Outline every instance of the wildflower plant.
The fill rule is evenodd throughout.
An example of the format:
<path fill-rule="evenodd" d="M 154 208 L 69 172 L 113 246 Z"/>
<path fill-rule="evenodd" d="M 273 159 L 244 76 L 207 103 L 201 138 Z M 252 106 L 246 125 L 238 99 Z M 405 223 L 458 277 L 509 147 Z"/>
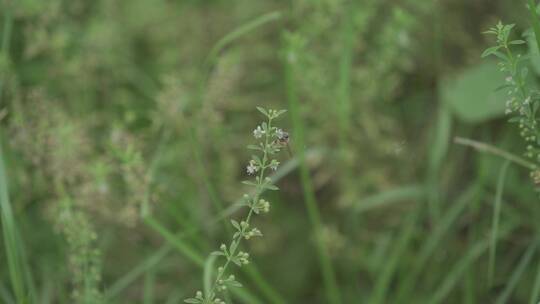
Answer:
<path fill-rule="evenodd" d="M 540 106 L 540 92 L 532 87 L 527 83 L 528 69 L 523 62 L 529 58 L 520 54 L 515 55 L 512 50 L 515 45 L 525 44 L 525 40 L 509 40 L 514 24 L 505 25 L 500 22 L 494 27 L 483 33 L 496 36 L 496 45 L 487 49 L 483 52 L 482 57 L 494 56 L 499 59 L 498 65 L 501 72 L 506 73 L 505 84 L 499 87 L 500 90 L 506 90 L 508 96 L 505 113 L 512 116 L 508 122 L 519 124 L 520 134 L 528 144 L 526 149 L 525 156 L 533 160 L 535 164 L 540 163 L 540 127 L 538 121 L 538 110 Z M 536 183 L 540 182 L 540 171 L 535 167 L 531 175 Z"/>
<path fill-rule="evenodd" d="M 287 111 L 283 110 L 267 110 L 257 106 L 257 109 L 266 117 L 266 121 L 257 126 L 253 132 L 253 136 L 259 141 L 256 145 L 248 145 L 248 149 L 256 151 L 257 154 L 252 155 L 245 170 L 248 175 L 254 176 L 254 180 L 242 181 L 247 185 L 255 189 L 251 193 L 243 195 L 242 205 L 249 209 L 246 217 L 239 221 L 232 219 L 231 223 L 235 231 L 229 245 L 221 244 L 219 250 L 211 253 L 211 255 L 223 258 L 225 262 L 217 268 L 216 278 L 207 292 L 197 291 L 195 297 L 186 299 L 185 303 L 202 304 L 225 304 L 226 302 L 219 297 L 220 293 L 226 292 L 229 287 L 238 287 L 242 286 L 229 268 L 233 264 L 240 267 L 249 263 L 250 254 L 239 249 L 242 240 L 249 240 L 255 237 L 263 237 L 262 231 L 251 225 L 252 216 L 270 212 L 270 202 L 260 197 L 265 190 L 279 190 L 265 174 L 270 170 L 277 170 L 279 163 L 274 157 L 286 144 L 283 140 L 287 133 L 273 125 L 273 121 Z"/>

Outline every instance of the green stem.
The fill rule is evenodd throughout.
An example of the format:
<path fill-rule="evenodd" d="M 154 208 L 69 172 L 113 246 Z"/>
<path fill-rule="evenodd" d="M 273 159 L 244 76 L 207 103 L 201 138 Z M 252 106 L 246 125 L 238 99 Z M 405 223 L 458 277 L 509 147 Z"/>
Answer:
<path fill-rule="evenodd" d="M 257 202 L 263 190 L 264 172 L 267 166 L 268 156 L 267 148 L 268 148 L 270 136 L 271 124 L 272 119 L 269 117 L 267 129 L 265 133 L 265 143 L 263 153 L 263 157 L 261 161 L 261 169 L 260 173 L 258 177 L 258 181 L 257 190 L 253 197 L 252 203 Z M 215 292 L 219 282 L 222 278 L 226 271 L 231 261 L 240 245 L 243 235 L 239 234 L 236 240 L 234 237 L 229 246 L 229 248 L 233 248 L 229 253 L 226 263 L 225 263 L 221 272 L 218 272 L 216 279 L 213 284 L 209 296 L 212 301 L 216 295 Z M 247 216 L 243 221 L 247 223 L 248 227 L 253 214 L 253 208 L 250 206 L 250 210 Z M 232 245 L 236 242 L 236 246 Z"/>
<path fill-rule="evenodd" d="M 286 59 L 285 62 L 285 81 L 287 97 L 289 104 L 294 134 L 294 138 L 297 144 L 297 154 L 300 166 L 300 170 L 301 180 L 306 207 L 309 219 L 314 231 L 317 252 L 322 273 L 328 303 L 333 304 L 341 304 L 341 299 L 334 269 L 330 259 L 326 245 L 321 238 L 321 233 L 323 229 L 311 178 L 309 173 L 309 169 L 305 160 L 304 133 L 304 126 L 300 116 L 299 102 L 298 100 L 294 78 L 296 74 L 294 64 Z M 290 44 L 286 46 L 286 54 L 294 52 Z"/>
<path fill-rule="evenodd" d="M 2 42 L 0 50 L 0 65 L 2 60 L 2 59 L 7 61 L 9 58 L 9 50 L 12 27 L 13 21 L 11 13 L 11 5 L 6 4 L 4 8 L 4 22 L 2 36 Z M 0 104 L 2 104 L 1 99 L 2 101 L 4 83 L 5 81 L 5 71 L 0 70 Z M 2 68 L 1 64 L 0 68 Z"/>
<path fill-rule="evenodd" d="M 454 142 L 458 144 L 469 146 L 481 152 L 486 152 L 500 157 L 508 160 L 519 165 L 531 170 L 534 170 L 536 166 L 535 164 L 517 156 L 508 152 L 488 144 L 481 142 L 465 138 L 455 137 Z"/>

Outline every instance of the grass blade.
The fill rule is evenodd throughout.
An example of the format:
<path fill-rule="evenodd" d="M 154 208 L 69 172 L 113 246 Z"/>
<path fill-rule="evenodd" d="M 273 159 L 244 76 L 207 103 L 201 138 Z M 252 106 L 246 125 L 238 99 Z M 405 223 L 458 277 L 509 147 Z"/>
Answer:
<path fill-rule="evenodd" d="M 22 246 L 18 242 L 19 240 L 16 223 L 9 198 L 7 179 L 7 175 L 3 155 L 2 148 L 0 145 L 0 208 L 4 243 L 7 256 L 9 273 L 12 287 L 17 303 L 27 303 L 26 296 L 26 291 L 24 281 L 24 274 L 25 272 L 22 266 L 22 261 L 20 260 L 23 255 L 21 251 Z"/>
<path fill-rule="evenodd" d="M 435 229 L 423 243 L 424 244 L 420 250 L 416 262 L 413 267 L 403 279 L 401 285 L 398 289 L 397 295 L 395 303 L 402 303 L 407 301 L 414 286 L 425 267 L 429 259 L 433 254 L 443 239 L 443 237 L 449 233 L 453 224 L 469 203 L 479 195 L 479 188 L 478 184 L 475 184 L 462 194 L 452 206 L 444 215 L 438 223 Z"/>
<path fill-rule="evenodd" d="M 185 243 L 178 237 L 173 233 L 166 229 L 163 225 L 153 218 L 149 216 L 144 218 L 144 223 L 154 230 L 159 234 L 171 245 L 175 248 L 182 254 L 190 260 L 196 265 L 204 269 L 205 259 L 194 249 L 190 245 Z M 235 288 L 230 290 L 234 295 L 245 303 L 254 304 L 260 304 L 261 302 L 247 290 L 242 288 Z"/>
<path fill-rule="evenodd" d="M 540 18 L 536 10 L 536 5 L 534 0 L 529 0 L 528 3 L 528 9 L 530 13 L 530 22 L 535 34 L 535 38 L 539 51 L 540 49 Z"/>
<path fill-rule="evenodd" d="M 434 222 L 440 217 L 440 200 L 439 195 L 440 191 L 438 181 L 439 183 L 439 174 L 449 147 L 452 125 L 452 116 L 450 111 L 447 106 L 441 103 L 439 110 L 436 128 L 431 141 L 431 146 L 428 162 L 428 168 L 426 185 L 428 196 L 428 206 L 431 220 Z"/>
<path fill-rule="evenodd" d="M 226 35 L 217 42 L 209 53 L 207 63 L 210 64 L 215 60 L 218 55 L 220 51 L 233 41 L 252 31 L 261 26 L 267 23 L 280 19 L 282 15 L 279 11 L 269 13 L 265 14 L 245 24 L 240 26 Z"/>
<path fill-rule="evenodd" d="M 192 248 L 175 235 L 169 231 L 156 220 L 152 217 L 148 216 L 144 218 L 144 223 L 154 230 L 165 239 L 168 243 L 181 252 L 181 253 L 195 264 L 201 267 L 204 267 L 204 259 Z"/>
<path fill-rule="evenodd" d="M 480 152 L 483 152 L 495 155 L 519 165 L 531 170 L 535 169 L 535 164 L 532 163 L 520 157 L 508 152 L 491 145 L 481 142 L 470 139 L 459 137 L 455 137 L 454 142 L 461 145 L 468 146 L 472 147 Z"/>
<path fill-rule="evenodd" d="M 533 242 L 529 247 L 521 259 L 518 265 L 511 276 L 509 281 L 505 288 L 497 300 L 495 304 L 502 304 L 507 303 L 519 280 L 523 275 L 526 269 L 530 263 L 532 259 L 533 254 L 538 246 L 538 242 Z"/>
<path fill-rule="evenodd" d="M 372 296 L 368 303 L 373 304 L 386 303 L 385 299 L 388 290 L 390 286 L 391 280 L 399 264 L 400 257 L 402 256 L 414 234 L 414 230 L 419 214 L 419 207 L 412 211 L 412 212 L 405 224 L 406 225 L 400 234 L 396 242 L 395 246 L 391 252 L 391 256 L 386 260 L 388 260 L 381 274 L 377 279 Z"/>
<path fill-rule="evenodd" d="M 338 96 L 337 108 L 339 116 L 339 134 L 338 132 L 340 146 L 342 153 L 345 152 L 346 146 L 346 137 L 349 133 L 351 122 L 350 116 L 351 114 L 351 71 L 353 56 L 353 51 L 355 36 L 355 32 L 353 24 L 353 8 L 351 4 L 348 10 L 347 10 L 342 22 L 343 22 L 341 32 L 343 43 L 341 50 L 339 65 Z"/>
<path fill-rule="evenodd" d="M 444 280 L 434 293 L 430 300 L 426 303 L 431 304 L 445 303 L 444 302 L 450 292 L 470 266 L 489 248 L 489 240 L 483 240 L 478 242 L 467 251 L 452 268 L 452 271 L 446 275 Z M 496 237 L 501 238 L 507 235 L 511 231 L 513 227 L 509 227 L 498 230 L 500 234 Z"/>
<path fill-rule="evenodd" d="M 498 179 L 495 199 L 493 212 L 492 225 L 490 237 L 490 244 L 488 266 L 488 286 L 492 286 L 494 273 L 495 269 L 495 265 L 497 238 L 501 211 L 502 197 L 506 175 L 507 169 L 510 163 L 511 162 L 507 160 L 501 167 Z"/>
<path fill-rule="evenodd" d="M 401 202 L 409 200 L 414 200 L 423 198 L 426 194 L 425 187 L 422 185 L 409 185 L 396 188 L 381 192 L 371 196 L 365 198 L 354 204 L 354 210 L 356 213 L 360 213 L 368 211 L 374 209 L 391 205 L 395 203 Z"/>
<path fill-rule="evenodd" d="M 532 290 L 530 299 L 529 304 L 535 304 L 539 303 L 540 289 L 540 263 L 539 261 L 535 280 L 533 286 L 533 290 Z"/>
<path fill-rule="evenodd" d="M 209 256 L 205 262 L 203 274 L 203 282 L 204 294 L 209 297 L 211 289 L 213 281 L 213 273 L 216 256 L 210 255 Z"/>
<path fill-rule="evenodd" d="M 300 107 L 296 89 L 296 85 L 294 80 L 296 71 L 294 63 L 290 62 L 289 60 L 285 60 L 285 65 L 284 69 L 287 98 L 289 103 L 290 116 L 292 121 L 293 137 L 296 144 L 297 156 L 299 163 L 300 171 L 300 175 L 304 198 L 309 220 L 313 228 L 318 256 L 324 283 L 327 301 L 331 304 L 341 304 L 341 297 L 337 283 L 334 269 L 330 259 L 326 245 L 319 236 L 322 229 L 322 224 L 319 210 L 313 188 L 313 184 L 310 176 L 309 169 L 305 161 L 304 124 L 300 115 Z M 294 52 L 291 41 L 286 41 L 286 53 L 289 54 Z"/>
<path fill-rule="evenodd" d="M 2 39 L 0 49 L 0 61 L 9 59 L 9 52 L 13 22 L 13 18 L 11 12 L 11 4 L 4 1 L 4 8 L 3 6 L 4 14 L 4 21 L 2 33 Z M 2 99 L 4 83 L 6 78 L 7 71 L 0 70 L 0 105 Z"/>
<path fill-rule="evenodd" d="M 153 304 L 154 302 L 154 295 L 155 279 L 155 275 L 153 271 L 151 270 L 152 271 L 146 273 L 144 282 L 143 295 L 143 303 L 146 304 Z"/>
<path fill-rule="evenodd" d="M 105 298 L 110 302 L 114 297 L 118 295 L 126 288 L 141 276 L 156 265 L 171 252 L 172 248 L 171 246 L 167 244 L 154 253 L 144 261 L 130 270 L 130 271 L 115 282 L 111 286 L 106 292 Z"/>

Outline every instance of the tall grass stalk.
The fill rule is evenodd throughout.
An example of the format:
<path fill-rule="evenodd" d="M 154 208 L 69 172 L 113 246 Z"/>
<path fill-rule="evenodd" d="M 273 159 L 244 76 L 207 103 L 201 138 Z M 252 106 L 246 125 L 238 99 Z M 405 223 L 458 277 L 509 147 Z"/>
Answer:
<path fill-rule="evenodd" d="M 492 224 L 490 238 L 490 242 L 488 268 L 488 284 L 490 287 L 493 283 L 493 279 L 495 270 L 495 266 L 497 238 L 501 213 L 502 197 L 506 175 L 507 170 L 510 163 L 507 159 L 502 165 L 500 171 L 497 184 L 496 193 L 493 211 Z"/>
<path fill-rule="evenodd" d="M 436 126 L 432 135 L 431 142 L 431 146 L 428 159 L 428 168 L 426 185 L 428 193 L 427 197 L 430 216 L 432 222 L 436 222 L 440 217 L 441 212 L 440 201 L 441 203 L 440 194 L 439 175 L 446 156 L 451 139 L 452 117 L 450 110 L 447 105 L 441 104 L 438 111 Z"/>
<path fill-rule="evenodd" d="M 401 284 L 398 285 L 396 296 L 395 303 L 406 303 L 411 296 L 414 287 L 423 271 L 425 270 L 430 258 L 439 247 L 445 236 L 451 233 L 454 224 L 465 209 L 473 200 L 478 198 L 482 192 L 478 183 L 475 183 L 462 194 L 458 197 L 452 206 L 442 217 L 434 229 L 423 243 L 418 252 L 415 262 L 412 267 L 404 277 L 402 277 Z"/>
<path fill-rule="evenodd" d="M 458 144 L 471 147 L 481 152 L 488 153 L 500 157 L 509 161 L 516 164 L 531 170 L 535 168 L 535 164 L 527 160 L 515 155 L 511 153 L 491 145 L 471 139 L 459 137 L 455 137 L 454 142 Z"/>
<path fill-rule="evenodd" d="M 474 265 L 474 262 L 482 256 L 489 247 L 489 239 L 484 239 L 478 241 L 465 252 L 462 257 L 452 269 L 449 273 L 447 273 L 439 287 L 435 289 L 431 297 L 426 303 L 433 304 L 445 303 L 445 301 L 452 290 L 460 280 L 467 270 Z M 502 238 L 509 234 L 515 227 L 514 223 L 508 225 L 498 230 L 499 234 L 496 238 Z"/>
<path fill-rule="evenodd" d="M 4 13 L 3 15 L 4 23 L 3 22 L 2 39 L 0 49 L 0 105 L 2 104 L 3 90 L 5 86 L 6 77 L 9 61 L 9 51 L 11 38 L 11 34 L 13 25 L 12 8 L 12 3 L 6 3 L 11 1 L 4 1 L 4 4 L 2 5 Z"/>
<path fill-rule="evenodd" d="M 535 279 L 533 284 L 533 288 L 531 294 L 529 302 L 529 304 L 536 304 L 539 302 L 540 298 L 540 262 L 538 262 Z"/>
<path fill-rule="evenodd" d="M 2 228 L 4 243 L 7 259 L 10 279 L 13 291 L 17 302 L 22 304 L 27 303 L 27 292 L 24 280 L 24 273 L 25 273 L 21 259 L 25 255 L 21 252 L 22 246 L 19 242 L 18 229 L 9 198 L 7 175 L 2 149 L 1 142 L 0 143 L 0 208 L 2 224 Z"/>
<path fill-rule="evenodd" d="M 521 258 L 517 266 L 514 270 L 503 291 L 498 298 L 495 304 L 505 304 L 509 302 L 512 293 L 518 285 L 519 281 L 523 276 L 527 268 L 532 260 L 533 255 L 536 250 L 538 246 L 538 241 L 534 241 L 536 242 L 531 243 L 526 251 Z"/>
<path fill-rule="evenodd" d="M 317 202 L 314 191 L 307 163 L 305 157 L 305 127 L 301 117 L 299 100 L 297 95 L 295 79 L 297 75 L 296 67 L 294 63 L 295 56 L 298 56 L 290 39 L 286 37 L 284 70 L 285 88 L 289 105 L 290 113 L 293 129 L 293 136 L 295 143 L 295 153 L 299 161 L 301 182 L 303 190 L 304 198 L 308 214 L 309 220 L 312 226 L 320 265 L 324 282 L 327 301 L 331 304 L 337 304 L 341 303 L 341 297 L 334 268 L 331 261 L 326 245 L 320 236 L 323 228 Z"/>
<path fill-rule="evenodd" d="M 389 253 L 389 255 L 385 264 L 375 283 L 374 289 L 370 299 L 369 304 L 374 304 L 387 303 L 386 299 L 388 294 L 392 280 L 396 272 L 401 258 L 414 235 L 416 224 L 420 214 L 419 205 L 414 208 L 404 222 L 403 227 L 397 234 L 395 238 L 394 245 Z"/>

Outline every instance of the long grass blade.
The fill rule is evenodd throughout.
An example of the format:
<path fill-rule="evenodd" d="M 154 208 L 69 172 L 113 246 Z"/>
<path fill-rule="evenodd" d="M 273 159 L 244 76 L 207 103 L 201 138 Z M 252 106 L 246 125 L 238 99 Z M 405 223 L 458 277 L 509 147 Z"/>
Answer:
<path fill-rule="evenodd" d="M 538 245 L 537 241 L 528 246 L 529 247 L 522 257 L 519 263 L 514 271 L 511 276 L 505 288 L 497 300 L 495 304 L 503 304 L 507 303 L 510 297 L 531 261 L 533 255 Z"/>
<path fill-rule="evenodd" d="M 12 8 L 11 5 L 13 4 L 4 1 L 4 4 L 0 6 L 2 6 L 4 11 L 3 18 L 4 20 L 2 32 L 2 39 L 0 49 L 0 61 L 4 56 L 4 59 L 9 59 L 9 51 L 11 39 L 11 35 L 13 26 Z M 3 89 L 4 89 L 7 71 L 0 70 L 0 104 L 2 104 Z"/>
<path fill-rule="evenodd" d="M 338 101 L 337 106 L 339 117 L 339 131 L 338 136 L 342 153 L 345 151 L 346 137 L 349 132 L 351 121 L 350 117 L 351 113 L 351 71 L 353 56 L 353 50 L 355 35 L 353 23 L 353 8 L 351 4 L 343 18 L 343 23 L 341 32 L 343 43 L 341 50 L 339 65 L 338 95 Z"/>
<path fill-rule="evenodd" d="M 7 256 L 10 279 L 17 303 L 27 303 L 27 298 L 26 297 L 27 293 L 24 281 L 24 274 L 25 272 L 23 268 L 21 258 L 23 255 L 21 251 L 22 246 L 18 243 L 19 239 L 17 230 L 17 226 L 9 199 L 6 169 L 1 144 L 0 147 L 0 207 L 4 244 Z"/>
<path fill-rule="evenodd" d="M 458 144 L 471 147 L 481 152 L 487 153 L 495 155 L 531 170 L 535 168 L 535 164 L 513 154 L 488 144 L 470 139 L 459 137 L 455 137 L 454 142 Z"/>
<path fill-rule="evenodd" d="M 405 186 L 399 187 L 385 191 L 376 194 L 365 198 L 354 204 L 353 208 L 356 213 L 360 213 L 365 212 L 370 210 L 389 206 L 401 202 L 409 200 L 415 200 L 424 198 L 426 195 L 425 187 L 422 185 L 409 185 Z"/>
<path fill-rule="evenodd" d="M 216 256 L 210 255 L 209 255 L 205 262 L 203 274 L 203 284 L 204 294 L 208 297 L 210 294 L 211 289 L 213 281 L 214 266 L 216 258 Z"/>
<path fill-rule="evenodd" d="M 534 0 L 529 0 L 528 3 L 528 10 L 530 14 L 530 21 L 535 35 L 535 39 L 538 47 L 538 50 L 540 50 L 540 17 L 538 14 L 536 9 L 537 7 Z"/>
<path fill-rule="evenodd" d="M 493 212 L 491 232 L 490 237 L 490 244 L 488 265 L 488 285 L 491 286 L 493 282 L 493 278 L 495 269 L 496 249 L 501 210 L 502 200 L 502 196 L 504 188 L 504 184 L 506 176 L 507 169 L 510 163 L 511 162 L 507 160 L 501 167 L 498 179 L 495 199 Z"/>
<path fill-rule="evenodd" d="M 428 204 L 431 220 L 434 221 L 438 220 L 441 212 L 439 195 L 440 191 L 438 181 L 440 180 L 438 177 L 449 147 L 452 124 L 452 116 L 450 110 L 447 106 L 441 103 L 439 110 L 436 127 L 431 142 L 431 146 L 428 161 L 428 165 L 427 180 L 426 184 L 428 193 Z"/>
<path fill-rule="evenodd" d="M 322 224 L 316 198 L 314 193 L 313 184 L 310 176 L 309 169 L 305 160 L 304 124 L 300 115 L 300 106 L 296 91 L 295 74 L 295 64 L 286 59 L 284 68 L 285 78 L 286 90 L 293 130 L 293 139 L 296 144 L 296 153 L 300 167 L 300 175 L 304 198 L 309 220 L 312 226 L 315 237 L 316 247 L 324 283 L 327 301 L 331 304 L 341 304 L 341 297 L 337 283 L 335 271 L 330 259 L 326 245 L 319 236 L 322 230 Z M 287 54 L 294 52 L 291 45 L 286 45 Z M 288 40 L 286 43 L 291 44 Z"/>
<path fill-rule="evenodd" d="M 255 19 L 247 23 L 240 26 L 226 35 L 217 42 L 211 50 L 208 56 L 207 62 L 210 64 L 212 63 L 221 51 L 223 49 L 229 44 L 233 41 L 239 38 L 263 25 L 270 22 L 280 19 L 282 15 L 279 11 L 274 11 L 276 12 L 271 12 L 258 17 Z"/>
<path fill-rule="evenodd" d="M 529 304 L 538 304 L 540 300 L 540 260 L 538 263 L 535 280 L 534 281 L 533 288 L 532 290 L 530 299 Z"/>
<path fill-rule="evenodd" d="M 153 304 L 154 302 L 154 298 L 155 278 L 155 274 L 151 269 L 150 271 L 146 273 L 144 282 L 143 293 L 143 303 L 146 304 Z"/>
<path fill-rule="evenodd" d="M 435 228 L 435 229 L 423 243 L 415 263 L 410 271 L 402 280 L 397 292 L 395 303 L 402 303 L 407 302 L 410 297 L 412 289 L 417 282 L 419 277 L 426 266 L 429 258 L 431 257 L 442 241 L 445 235 L 449 234 L 453 225 L 457 219 L 462 213 L 466 207 L 471 201 L 477 197 L 480 191 L 478 184 L 474 184 L 459 197 L 452 206 L 442 217 Z"/>
<path fill-rule="evenodd" d="M 386 303 L 385 299 L 390 286 L 391 280 L 394 275 L 399 264 L 399 259 L 404 253 L 414 233 L 414 230 L 419 214 L 418 206 L 416 209 L 412 211 L 404 225 L 405 225 L 398 237 L 394 247 L 391 251 L 384 268 L 376 281 L 373 293 L 369 302 L 369 304 L 373 304 Z"/>
<path fill-rule="evenodd" d="M 436 304 L 443 303 L 448 295 L 459 281 L 464 274 L 471 266 L 489 247 L 489 239 L 485 240 L 482 240 L 473 245 L 459 260 L 452 268 L 452 269 L 445 277 L 440 286 L 436 289 L 431 298 L 427 303 L 430 304 Z M 498 238 L 501 238 L 507 235 L 513 228 L 514 227 L 502 227 L 498 230 L 499 232 Z"/>
<path fill-rule="evenodd" d="M 141 263 L 133 268 L 114 283 L 110 287 L 106 292 L 105 297 L 110 301 L 116 296 L 118 295 L 126 288 L 130 285 L 150 269 L 154 267 L 162 260 L 172 251 L 172 247 L 168 244 L 166 244 L 159 249 Z"/>
<path fill-rule="evenodd" d="M 168 230 L 163 225 L 153 218 L 149 216 L 144 218 L 144 223 L 154 230 L 165 239 L 168 243 L 179 251 L 183 255 L 196 265 L 202 269 L 204 269 L 205 259 L 193 248 L 176 235 Z M 230 290 L 233 294 L 245 303 L 252 303 L 256 304 L 261 303 L 257 298 L 244 288 L 235 288 Z"/>

